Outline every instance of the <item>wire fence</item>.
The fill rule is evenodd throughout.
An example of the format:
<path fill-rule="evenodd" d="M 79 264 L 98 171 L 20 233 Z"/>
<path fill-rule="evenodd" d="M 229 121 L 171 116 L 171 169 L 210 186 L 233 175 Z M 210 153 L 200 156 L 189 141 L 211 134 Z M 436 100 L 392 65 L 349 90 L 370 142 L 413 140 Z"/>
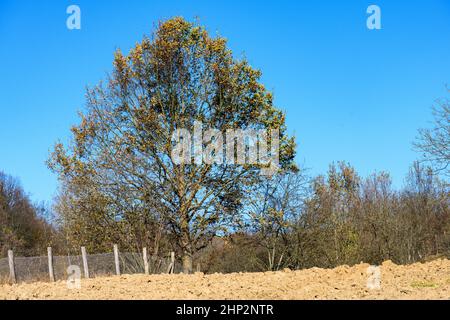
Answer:
<path fill-rule="evenodd" d="M 14 282 L 21 283 L 25 282 L 48 281 L 52 280 L 50 273 L 51 268 L 53 272 L 53 277 L 55 281 L 68 279 L 70 271 L 69 266 L 75 266 L 79 267 L 83 278 L 85 273 L 83 259 L 82 255 L 69 255 L 65 256 L 50 256 L 28 257 L 13 257 L 13 267 L 10 266 L 11 259 L 5 258 L 0 258 L 0 284 Z M 89 274 L 89 278 L 102 277 L 115 275 L 119 272 L 122 274 L 142 274 L 146 273 L 146 266 L 144 261 L 143 254 L 131 252 L 118 252 L 118 263 L 120 271 L 116 270 L 116 261 L 114 253 L 91 254 L 87 254 L 86 258 Z M 176 263 L 173 257 L 159 257 L 151 256 L 147 258 L 148 274 L 177 273 L 181 272 L 181 265 Z M 52 268 L 48 265 L 51 260 Z"/>

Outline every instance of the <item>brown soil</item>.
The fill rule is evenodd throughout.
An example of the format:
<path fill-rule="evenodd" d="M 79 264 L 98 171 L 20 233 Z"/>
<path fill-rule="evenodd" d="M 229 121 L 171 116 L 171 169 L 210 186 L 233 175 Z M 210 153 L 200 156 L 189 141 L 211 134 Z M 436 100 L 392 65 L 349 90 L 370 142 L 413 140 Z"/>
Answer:
<path fill-rule="evenodd" d="M 47 283 L 41 282 L 26 284 L 0 286 L 0 299 L 160 299 L 263 299 L 423 299 L 450 299 L 450 260 L 437 260 L 423 264 L 419 263 L 407 266 L 398 266 L 389 261 L 381 265 L 381 289 L 368 289 L 367 284 L 368 276 L 367 272 L 368 264 L 362 264 L 351 267 L 343 266 L 333 269 L 323 269 L 315 268 L 298 271 L 285 270 L 278 272 L 222 274 L 203 275 L 199 273 L 192 275 L 126 275 L 108 278 L 101 278 L 82 280 L 81 289 L 69 290 L 65 281 Z"/>

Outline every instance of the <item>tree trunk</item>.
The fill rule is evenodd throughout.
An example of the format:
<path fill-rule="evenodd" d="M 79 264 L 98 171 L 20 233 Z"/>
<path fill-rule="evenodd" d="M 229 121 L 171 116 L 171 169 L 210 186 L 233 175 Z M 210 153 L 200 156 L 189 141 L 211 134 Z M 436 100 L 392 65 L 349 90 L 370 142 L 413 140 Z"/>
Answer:
<path fill-rule="evenodd" d="M 193 270 L 193 266 L 192 255 L 190 254 L 185 252 L 182 258 L 183 268 L 183 273 L 186 274 L 191 274 Z"/>

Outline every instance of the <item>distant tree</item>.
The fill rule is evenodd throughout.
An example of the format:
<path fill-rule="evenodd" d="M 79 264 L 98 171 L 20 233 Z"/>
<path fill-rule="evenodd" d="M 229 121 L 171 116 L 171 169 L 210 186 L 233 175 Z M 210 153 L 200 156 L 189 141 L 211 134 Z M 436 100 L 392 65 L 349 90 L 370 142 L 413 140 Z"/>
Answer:
<path fill-rule="evenodd" d="M 304 261 L 309 265 L 333 266 L 356 261 L 359 248 L 359 236 L 356 230 L 355 215 L 359 209 L 359 191 L 361 180 L 354 168 L 344 162 L 339 162 L 337 165 L 333 163 L 330 167 L 327 176 L 319 176 L 312 181 L 312 196 L 306 200 L 306 211 L 299 222 L 300 226 L 297 231 L 301 236 L 301 245 L 305 245 Z"/>
<path fill-rule="evenodd" d="M 259 241 L 259 245 L 265 250 L 265 257 L 259 261 L 262 266 L 260 269 L 274 271 L 287 266 L 292 265 L 297 250 L 291 246 L 293 242 L 291 238 L 292 232 L 295 226 L 295 222 L 300 218 L 307 192 L 308 179 L 303 172 L 294 173 L 290 172 L 262 179 L 261 183 L 255 186 L 253 191 L 249 195 L 247 210 L 251 231 Z"/>
<path fill-rule="evenodd" d="M 70 205 L 71 199 L 86 204 L 86 211 L 96 207 L 92 201 L 101 199 L 102 222 L 125 225 L 129 234 L 136 232 L 137 223 L 146 220 L 161 222 L 174 238 L 176 248 L 182 253 L 184 272 L 192 272 L 192 254 L 207 245 L 216 234 L 223 232 L 237 213 L 247 188 L 256 181 L 261 171 L 261 166 L 199 163 L 176 163 L 171 156 L 174 149 L 172 135 L 178 129 L 185 128 L 192 133 L 195 123 L 201 122 L 204 129 L 213 128 L 223 132 L 229 129 L 279 129 L 281 169 L 290 169 L 295 153 L 294 139 L 286 135 L 285 115 L 273 105 L 273 97 L 259 81 L 261 73 L 249 66 L 248 62 L 234 59 L 223 37 L 211 38 L 205 29 L 180 18 L 174 18 L 160 24 L 152 40 L 146 38 L 135 46 L 127 57 L 117 50 L 114 61 L 114 70 L 106 86 L 100 85 L 87 92 L 87 111 L 81 115 L 81 124 L 72 128 L 73 142 L 68 151 L 62 144 L 57 144 L 48 165 L 59 175 L 65 186 L 63 190 L 72 194 L 64 198 L 70 201 L 65 207 L 77 216 L 93 214 Z M 205 147 L 212 143 L 212 139 L 200 143 Z M 136 216 L 136 223 L 129 223 Z"/>
<path fill-rule="evenodd" d="M 407 177 L 406 184 L 400 195 L 400 214 L 404 228 L 403 235 L 398 245 L 404 245 L 403 253 L 406 255 L 402 258 L 402 263 L 408 263 L 423 259 L 428 256 L 442 254 L 450 255 L 450 202 L 448 184 L 439 179 L 432 169 L 421 165 L 416 161 L 411 168 Z"/>
<path fill-rule="evenodd" d="M 419 131 L 420 135 L 418 140 L 415 144 L 416 148 L 423 153 L 423 160 L 430 163 L 436 171 L 441 172 L 448 176 L 450 175 L 450 99 L 439 99 L 436 105 L 433 109 L 434 121 L 434 127 L 430 129 L 422 129 Z"/>
<path fill-rule="evenodd" d="M 372 173 L 370 176 L 362 180 L 360 194 L 358 201 L 360 205 L 355 218 L 353 222 L 356 226 L 359 236 L 360 255 L 359 260 L 374 264 L 379 264 L 387 259 L 399 261 L 397 259 L 399 251 L 397 249 L 401 243 L 400 235 L 404 225 L 400 216 L 400 209 L 397 191 L 393 190 L 391 178 L 387 172 Z"/>
<path fill-rule="evenodd" d="M 332 267 L 344 264 L 355 264 L 361 261 L 377 264 L 389 259 L 402 264 L 422 261 L 430 256 L 443 255 L 450 256 L 450 234 L 449 195 L 448 186 L 436 176 L 431 168 L 414 163 L 409 172 L 406 186 L 400 190 L 393 190 L 389 174 L 385 172 L 375 173 L 364 179 L 360 177 L 352 167 L 344 163 L 330 166 L 327 177 L 320 176 L 312 180 L 312 195 L 305 198 L 305 204 L 294 231 L 298 237 L 292 237 L 291 245 L 298 246 L 298 267 L 320 266 L 325 267 Z"/>
<path fill-rule="evenodd" d="M 53 228 L 42 216 L 46 210 L 45 207 L 40 207 L 33 205 L 24 192 L 17 180 L 1 172 L 0 173 L 0 255 L 5 256 L 8 250 L 13 249 L 16 254 L 28 256 L 33 255 L 39 255 L 45 252 L 45 248 L 53 243 L 56 234 Z"/>

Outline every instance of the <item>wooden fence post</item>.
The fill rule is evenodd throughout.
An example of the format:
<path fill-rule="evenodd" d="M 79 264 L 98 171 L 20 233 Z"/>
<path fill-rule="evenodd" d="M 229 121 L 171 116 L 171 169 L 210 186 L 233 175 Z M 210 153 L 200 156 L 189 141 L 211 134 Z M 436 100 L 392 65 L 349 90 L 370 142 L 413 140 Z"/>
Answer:
<path fill-rule="evenodd" d="M 171 259 L 172 267 L 171 274 L 175 273 L 174 272 L 175 262 L 175 252 L 171 252 Z"/>
<path fill-rule="evenodd" d="M 144 267 L 144 271 L 146 275 L 149 275 L 149 266 L 147 254 L 147 249 L 145 246 L 143 249 L 143 255 Z"/>
<path fill-rule="evenodd" d="M 81 247 L 82 258 L 83 262 L 83 266 L 85 278 L 88 279 L 90 277 L 89 273 L 89 269 L 88 265 L 86 249 L 85 247 Z"/>
<path fill-rule="evenodd" d="M 172 274 L 173 273 L 174 265 L 174 252 L 171 252 L 170 255 L 170 261 L 167 271 L 168 274 Z"/>
<path fill-rule="evenodd" d="M 115 263 L 116 275 L 120 275 L 120 271 L 119 256 L 119 252 L 118 247 L 115 243 L 114 248 L 114 255 Z"/>
<path fill-rule="evenodd" d="M 175 265 L 175 252 L 171 252 L 170 255 L 170 261 L 169 268 L 167 268 L 167 273 L 172 274 L 174 273 Z"/>
<path fill-rule="evenodd" d="M 8 250 L 8 258 L 10 273 L 10 280 L 12 283 L 16 283 L 17 282 L 16 277 L 15 270 L 14 259 L 14 255 L 12 250 Z"/>
<path fill-rule="evenodd" d="M 53 264 L 53 261 L 52 248 L 50 247 L 47 248 L 48 256 L 48 263 L 49 277 L 51 282 L 54 282 L 55 280 Z"/>

